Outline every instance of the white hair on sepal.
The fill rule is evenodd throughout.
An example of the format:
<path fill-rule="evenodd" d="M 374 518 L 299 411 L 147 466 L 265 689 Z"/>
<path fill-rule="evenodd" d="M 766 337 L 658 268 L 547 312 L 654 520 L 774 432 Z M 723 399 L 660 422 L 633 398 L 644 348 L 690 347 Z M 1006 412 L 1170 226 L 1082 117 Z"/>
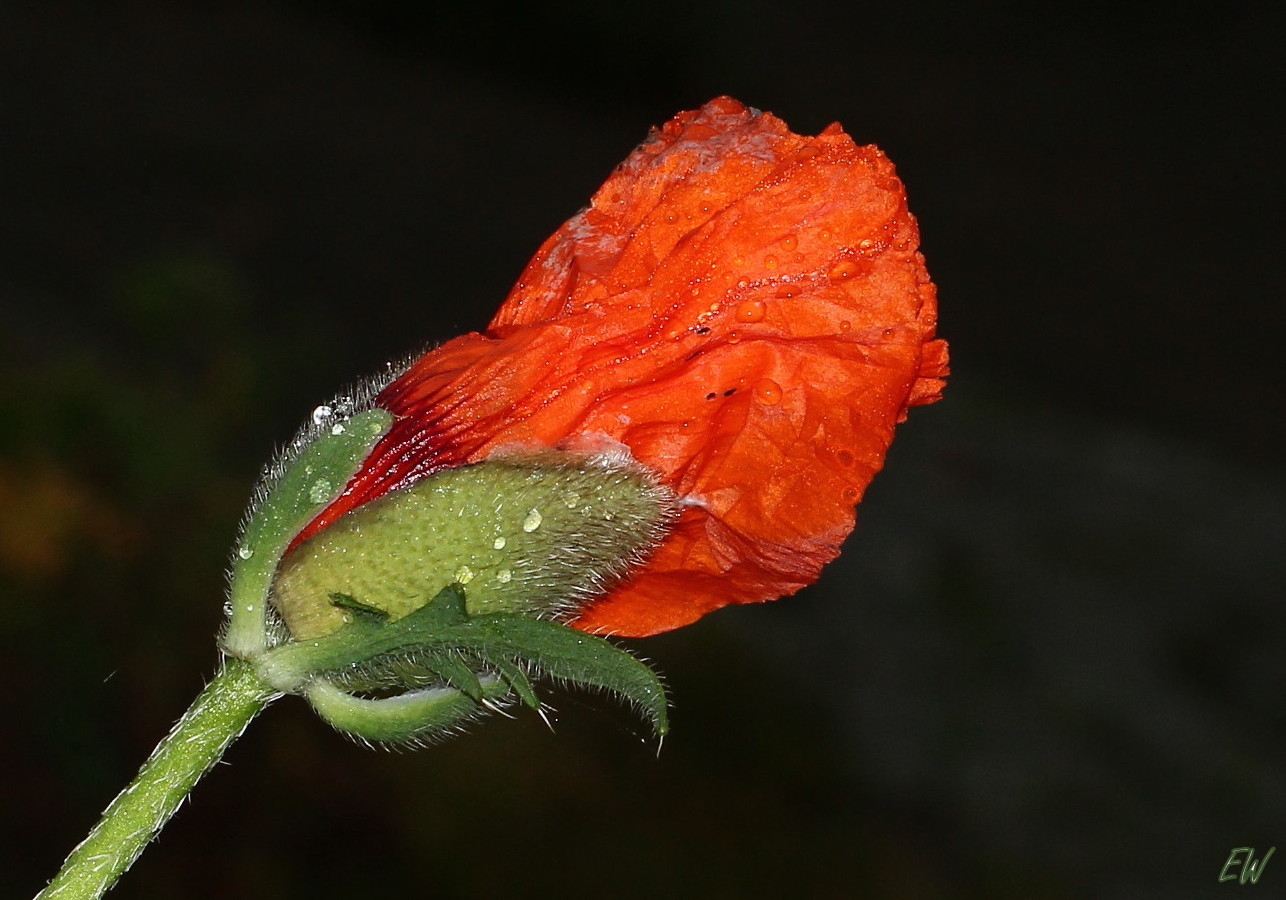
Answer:
<path fill-rule="evenodd" d="M 435 745 L 466 733 L 471 726 L 493 712 L 512 717 L 506 710 L 517 702 L 511 689 L 507 694 L 482 697 L 464 709 L 454 712 L 448 721 L 433 720 L 434 712 L 427 713 L 420 728 L 412 726 L 404 736 L 388 737 L 364 731 L 361 723 L 352 719 L 342 724 L 336 721 L 309 696 L 310 702 L 328 725 L 349 739 L 367 748 L 398 752 Z M 338 688 L 327 679 L 320 679 L 327 682 L 331 696 L 341 695 L 349 707 L 365 707 L 366 716 L 356 717 L 373 719 L 380 712 L 388 711 L 397 705 L 431 697 L 441 699 L 450 694 L 463 699 L 466 695 L 460 689 L 439 684 L 416 687 L 389 696 L 363 697 L 361 692 L 352 692 Z M 496 673 L 487 671 L 480 674 L 492 690 L 501 680 Z"/>
<path fill-rule="evenodd" d="M 330 591 L 341 591 L 398 616 L 411 611 L 414 597 L 431 597 L 453 577 L 469 587 L 469 612 L 507 611 L 554 621 L 568 621 L 646 562 L 667 534 L 680 509 L 674 494 L 654 471 L 636 461 L 625 446 L 598 435 L 578 436 L 570 447 L 537 448 L 524 444 L 506 444 L 481 461 L 443 469 L 406 487 L 375 498 L 309 538 L 285 561 L 274 585 L 275 607 L 296 637 L 327 633 L 342 622 L 328 599 Z"/>
<path fill-rule="evenodd" d="M 517 707 L 531 708 L 550 730 L 555 730 L 552 718 L 556 708 L 541 696 L 534 696 L 535 706 L 523 701 L 514 681 L 496 666 L 467 651 L 449 651 L 476 672 L 487 690 L 468 707 L 454 714 L 449 721 L 432 721 L 426 715 L 424 727 L 401 737 L 382 737 L 366 733 L 351 720 L 345 725 L 338 724 L 320 708 L 321 716 L 336 730 L 364 746 L 397 752 L 438 744 L 468 731 L 472 725 L 492 712 L 513 719 Z M 418 659 L 429 659 L 433 654 L 410 650 L 366 661 L 342 676 L 332 675 L 327 679 L 333 689 L 339 689 L 353 705 L 361 704 L 373 710 L 431 695 L 450 693 L 458 698 L 466 696 L 460 688 L 447 684 L 426 666 L 419 673 L 413 672 Z M 530 680 L 528 690 L 533 690 L 536 681 L 568 695 L 585 694 L 591 696 L 610 695 L 642 718 L 651 719 L 653 713 L 640 702 L 613 688 L 545 672 L 537 661 L 520 654 L 506 660 Z M 634 653 L 617 648 L 646 666 L 646 660 Z M 664 680 L 654 672 L 659 689 L 666 694 Z"/>
<path fill-rule="evenodd" d="M 607 696 L 613 698 L 617 703 L 645 721 L 651 720 L 651 714 L 643 704 L 625 694 L 604 685 L 596 685 L 554 675 L 545 675 L 535 671 L 532 678 L 542 678 L 543 682 L 551 685 L 559 692 L 573 696 L 582 695 L 593 697 Z M 617 650 L 630 656 L 650 670 L 667 699 L 667 708 L 671 705 L 668 700 L 669 692 L 665 677 L 651 664 L 649 659 L 629 649 L 616 645 Z M 659 739 L 664 737 L 664 732 L 653 732 L 653 736 Z M 552 706 L 542 702 L 541 706 L 553 710 Z"/>
<path fill-rule="evenodd" d="M 441 726 L 423 731 L 403 740 L 365 742 L 370 746 L 389 752 L 398 753 L 432 747 L 467 733 L 472 726 L 480 722 L 490 713 L 496 713 L 509 718 L 514 718 L 506 709 L 513 703 L 494 700 L 485 700 L 479 704 L 477 709 L 457 720 L 448 726 Z"/>
<path fill-rule="evenodd" d="M 385 365 L 385 371 L 361 381 L 317 409 L 262 470 L 240 522 L 227 572 L 229 601 L 225 606 L 225 621 L 220 634 L 220 646 L 238 656 L 288 642 L 291 634 L 275 603 L 275 568 L 293 535 L 290 530 L 303 527 L 308 517 L 339 495 L 392 416 L 387 410 L 375 410 L 374 397 L 409 366 L 415 357 Z M 314 475 L 314 464 L 322 466 L 319 475 L 305 488 L 293 482 Z M 277 497 L 287 478 L 292 481 L 288 491 Z M 258 562 L 244 565 L 257 556 Z"/>
<path fill-rule="evenodd" d="M 678 513 L 678 504 L 673 492 L 657 480 L 654 473 L 636 461 L 624 444 L 585 455 L 572 451 L 556 451 L 531 458 L 531 462 L 560 467 L 568 474 L 569 483 L 576 484 L 576 474 L 596 470 L 618 483 L 631 482 L 638 486 L 640 504 L 634 504 L 612 518 L 588 516 L 579 522 L 577 528 L 561 534 L 559 544 L 546 559 L 526 560 L 553 588 L 561 588 L 563 593 L 555 607 L 539 617 L 563 620 L 573 617 L 587 605 L 627 578 L 630 571 L 644 564 L 664 538 Z M 628 552 L 620 553 L 622 532 L 634 535 L 635 542 Z M 597 479 L 588 479 L 585 486 L 603 483 Z"/>
<path fill-rule="evenodd" d="M 463 733 L 489 713 L 516 718 L 511 710 L 522 703 L 520 693 L 500 667 L 465 649 L 455 648 L 446 650 L 411 647 L 355 663 L 346 672 L 329 674 L 327 680 L 357 704 L 370 704 L 369 709 L 376 709 L 375 704 L 391 705 L 430 695 L 450 692 L 460 699 L 468 695 L 457 686 L 446 682 L 433 668 L 434 658 L 444 652 L 476 673 L 484 691 L 480 697 L 472 699 L 473 706 L 456 714 L 450 722 L 429 722 L 420 730 L 406 736 L 394 738 L 374 737 L 359 729 L 337 724 L 319 708 L 323 718 L 336 730 L 363 745 L 393 751 L 423 747 L 443 742 Z M 541 676 L 538 666 L 520 655 L 506 661 L 525 678 L 535 679 Z M 542 708 L 544 704 L 537 699 L 536 713 L 549 724 Z"/>
<path fill-rule="evenodd" d="M 382 371 L 358 380 L 323 404 L 317 406 L 288 442 L 278 447 L 267 464 L 262 469 L 252 489 L 250 500 L 241 518 L 238 529 L 239 541 L 233 546 L 239 549 L 249 523 L 257 514 L 284 473 L 303 451 L 321 435 L 327 433 L 341 433 L 347 420 L 357 413 L 373 408 L 373 400 L 382 390 L 399 377 L 422 355 L 423 351 L 386 363 Z M 228 578 L 233 573 L 229 567 Z"/>

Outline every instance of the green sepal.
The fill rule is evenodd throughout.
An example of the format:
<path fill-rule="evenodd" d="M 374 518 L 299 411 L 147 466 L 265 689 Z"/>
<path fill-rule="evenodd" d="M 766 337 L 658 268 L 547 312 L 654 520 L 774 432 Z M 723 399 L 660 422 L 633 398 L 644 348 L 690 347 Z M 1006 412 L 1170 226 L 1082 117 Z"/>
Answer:
<path fill-rule="evenodd" d="M 653 473 L 619 458 L 553 451 L 507 455 L 447 468 L 358 505 L 294 547 L 283 560 L 273 585 L 273 607 L 296 640 L 310 640 L 341 628 L 347 617 L 329 598 L 337 591 L 387 611 L 394 620 L 409 614 L 453 581 L 467 586 L 469 614 L 511 613 L 555 621 L 579 608 L 638 564 L 662 538 L 678 507 L 671 491 L 655 482 Z"/>
<path fill-rule="evenodd" d="M 560 624 L 508 614 L 492 614 L 472 618 L 451 636 L 456 646 L 481 658 L 510 658 L 523 660 L 543 675 L 583 687 L 606 689 L 633 704 L 649 719 L 658 736 L 668 732 L 668 702 L 661 680 L 652 669 L 634 656 L 603 639 Z"/>
<path fill-rule="evenodd" d="M 396 621 L 385 622 L 361 613 L 335 632 L 313 640 L 293 642 L 264 653 L 255 663 L 260 675 L 281 692 L 303 692 L 319 678 L 329 678 L 336 689 L 382 692 L 422 688 L 431 680 L 446 684 L 474 703 L 482 703 L 487 694 L 476 672 L 491 672 L 526 705 L 537 710 L 540 704 L 527 676 L 528 671 L 580 686 L 609 690 L 640 708 L 659 735 L 668 731 L 666 694 L 658 676 L 644 663 L 605 640 L 563 625 L 510 614 L 467 615 L 463 588 L 454 583 L 441 591 L 430 603 Z"/>
<path fill-rule="evenodd" d="M 379 408 L 362 411 L 318 434 L 283 465 L 248 517 L 233 562 L 229 603 L 230 617 L 221 640 L 222 649 L 232 656 L 250 659 L 267 648 L 269 642 L 267 616 L 269 592 L 280 560 L 296 535 L 343 487 L 392 421 L 392 413 Z"/>
<path fill-rule="evenodd" d="M 436 629 L 451 628 L 466 624 L 470 619 L 467 609 L 465 588 L 459 582 L 453 582 L 444 587 L 427 603 L 412 612 L 402 620 L 413 619 L 407 626 L 430 631 Z"/>
<path fill-rule="evenodd" d="M 497 673 L 510 687 L 524 705 L 537 712 L 540 708 L 540 702 L 527 675 L 519 665 L 511 661 L 500 658 L 493 658 L 490 663 L 495 669 Z"/>
<path fill-rule="evenodd" d="M 430 654 L 414 660 L 414 664 L 435 675 L 449 686 L 462 692 L 475 701 L 481 701 L 483 692 L 478 675 L 459 657 L 447 651 Z"/>
<path fill-rule="evenodd" d="M 453 688 L 431 688 L 412 691 L 388 698 L 371 699 L 354 696 L 325 679 L 317 679 L 308 686 L 305 695 L 318 714 L 333 727 L 358 738 L 379 743 L 401 743 L 433 740 L 454 732 L 479 714 L 485 702 L 502 700 L 509 688 L 495 677 L 481 680 L 483 692 L 480 702 Z"/>

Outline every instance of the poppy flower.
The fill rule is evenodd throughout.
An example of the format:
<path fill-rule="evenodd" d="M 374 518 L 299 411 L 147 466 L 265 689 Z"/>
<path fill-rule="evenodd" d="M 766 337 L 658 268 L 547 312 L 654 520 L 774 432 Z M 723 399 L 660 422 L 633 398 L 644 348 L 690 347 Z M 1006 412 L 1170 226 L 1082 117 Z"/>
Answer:
<path fill-rule="evenodd" d="M 936 296 L 918 249 L 918 232 L 892 165 L 876 147 L 858 146 L 835 124 L 813 137 L 793 134 L 780 119 L 722 96 L 657 128 L 612 174 L 590 202 L 542 245 L 483 334 L 464 334 L 422 355 L 378 393 L 372 402 L 396 418 L 344 489 L 295 539 L 296 545 L 356 507 L 436 473 L 515 449 L 591 451 L 622 447 L 680 499 L 681 511 L 647 561 L 581 609 L 571 624 L 585 631 L 638 637 L 680 627 L 723 605 L 777 599 L 814 581 L 854 526 L 854 507 L 878 468 L 907 407 L 938 400 L 947 370 L 946 343 L 935 338 Z"/>

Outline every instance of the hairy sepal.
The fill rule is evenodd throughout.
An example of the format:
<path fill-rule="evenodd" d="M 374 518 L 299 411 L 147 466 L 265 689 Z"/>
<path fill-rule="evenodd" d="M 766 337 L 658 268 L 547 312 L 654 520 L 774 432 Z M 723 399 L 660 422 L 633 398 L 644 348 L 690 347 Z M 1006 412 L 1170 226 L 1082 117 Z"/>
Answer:
<path fill-rule="evenodd" d="M 618 455 L 547 451 L 492 459 L 439 472 L 356 508 L 293 548 L 283 561 L 275 585 L 275 603 L 295 639 L 307 640 L 333 632 L 353 617 L 354 609 L 331 602 L 337 593 L 398 620 L 453 582 L 466 586 L 469 614 L 514 613 L 535 618 L 566 620 L 642 562 L 661 539 L 678 506 L 671 492 L 639 465 Z"/>
<path fill-rule="evenodd" d="M 458 732 L 485 710 L 504 700 L 509 690 L 498 678 L 489 677 L 483 687 L 497 695 L 480 702 L 453 688 L 447 687 L 423 688 L 384 698 L 368 698 L 355 695 L 337 686 L 328 679 L 318 679 L 308 686 L 305 696 L 322 719 L 338 730 L 360 741 L 383 745 L 416 745 L 434 743 Z"/>
<path fill-rule="evenodd" d="M 369 409 L 304 429 L 281 458 L 266 471 L 246 519 L 233 561 L 229 602 L 229 619 L 220 642 L 224 651 L 233 656 L 251 658 L 279 640 L 270 622 L 269 596 L 278 565 L 294 537 L 343 487 L 393 420 L 391 412 L 381 409 Z"/>
<path fill-rule="evenodd" d="M 332 725 L 356 737 L 373 742 L 432 741 L 512 696 L 536 711 L 541 705 L 529 678 L 544 676 L 566 684 L 611 692 L 639 709 L 660 736 L 668 730 L 667 701 L 661 680 L 646 664 L 605 640 L 563 625 L 510 613 L 469 614 L 464 587 L 454 583 L 441 589 L 431 602 L 395 621 L 377 613 L 361 612 L 333 633 L 313 639 L 289 643 L 263 654 L 256 664 L 259 674 L 280 691 L 304 694 Z"/>

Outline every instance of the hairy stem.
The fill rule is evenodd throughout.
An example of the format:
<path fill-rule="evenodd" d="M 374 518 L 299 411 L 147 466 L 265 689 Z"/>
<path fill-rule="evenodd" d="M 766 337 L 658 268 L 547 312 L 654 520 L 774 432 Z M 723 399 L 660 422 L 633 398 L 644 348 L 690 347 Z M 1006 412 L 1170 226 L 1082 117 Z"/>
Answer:
<path fill-rule="evenodd" d="M 101 897 L 124 873 L 174 813 L 199 779 L 213 766 L 254 717 L 276 694 L 243 659 L 228 658 L 219 674 L 210 682 L 141 768 L 134 780 L 114 799 L 87 838 L 71 852 L 60 871 L 36 899 L 84 900 Z"/>

